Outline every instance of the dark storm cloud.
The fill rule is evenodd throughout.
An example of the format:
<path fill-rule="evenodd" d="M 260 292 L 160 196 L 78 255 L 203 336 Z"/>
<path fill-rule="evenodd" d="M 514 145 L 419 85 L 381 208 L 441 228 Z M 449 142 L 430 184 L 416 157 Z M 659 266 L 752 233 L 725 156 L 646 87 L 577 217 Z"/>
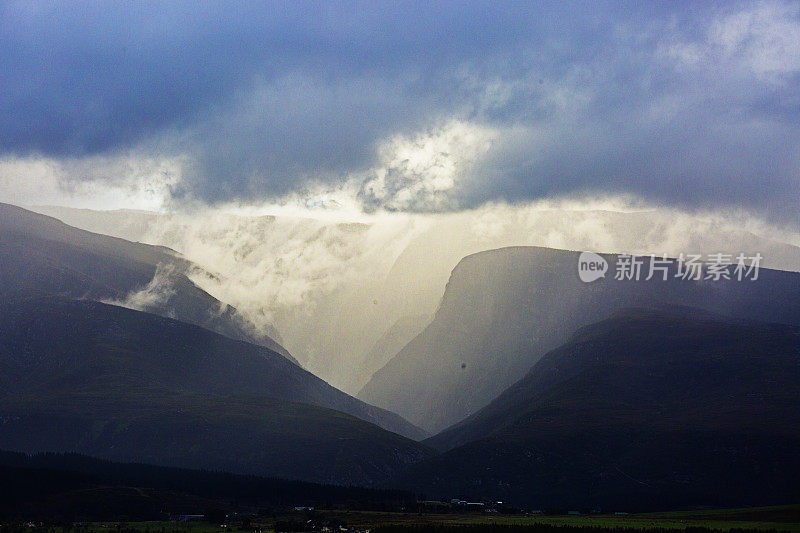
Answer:
<path fill-rule="evenodd" d="M 39 3 L 21 2 L 2 5 L 3 125 L 2 149 L 20 152 L 36 150 L 46 154 L 94 153 L 133 143 L 164 127 L 191 125 L 198 112 L 220 105 L 256 84 L 267 84 L 300 72 L 313 78 L 310 88 L 326 87 L 335 90 L 339 83 L 363 77 L 390 80 L 408 67 L 417 84 L 471 55 L 504 48 L 529 32 L 523 22 L 503 12 L 476 5 L 467 10 L 455 5 L 415 9 L 410 5 L 332 4 L 290 3 L 276 4 L 195 2 L 161 3 Z M 313 99 L 320 96 L 298 87 L 278 97 Z M 350 98 L 369 97 L 369 88 L 361 87 Z"/>
<path fill-rule="evenodd" d="M 5 154 L 70 158 L 136 149 L 150 155 L 187 154 L 191 163 L 179 193 L 211 201 L 256 198 L 300 190 L 311 180 L 335 182 L 375 164 L 377 144 L 394 135 L 424 131 L 455 119 L 501 132 L 489 155 L 451 193 L 463 207 L 498 198 L 514 201 L 571 193 L 632 193 L 657 202 L 695 206 L 737 206 L 791 214 L 798 201 L 798 84 L 800 35 L 797 4 L 619 3 L 395 3 L 23 3 L 0 6 L 0 151 Z"/>

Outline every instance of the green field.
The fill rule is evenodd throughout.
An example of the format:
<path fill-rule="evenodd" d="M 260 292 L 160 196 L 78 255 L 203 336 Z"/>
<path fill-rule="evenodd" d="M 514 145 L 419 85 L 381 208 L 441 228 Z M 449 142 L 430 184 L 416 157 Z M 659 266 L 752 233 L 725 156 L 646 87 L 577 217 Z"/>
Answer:
<path fill-rule="evenodd" d="M 554 515 L 427 514 L 321 510 L 292 512 L 266 517 L 255 517 L 244 523 L 236 521 L 225 526 L 203 522 L 131 522 L 127 523 L 107 522 L 70 526 L 34 526 L 10 525 L 0 526 L 0 533 L 238 533 L 244 532 L 261 533 L 291 529 L 313 524 L 318 532 L 324 525 L 335 531 L 341 524 L 350 531 L 395 532 L 432 532 L 527 531 L 569 533 L 577 529 L 589 528 L 590 532 L 643 530 L 654 531 L 688 530 L 699 533 L 703 531 L 777 531 L 800 532 L 800 505 L 789 506 L 616 515 L 595 514 L 574 516 Z"/>
<path fill-rule="evenodd" d="M 411 529 L 417 526 L 484 526 L 497 525 L 525 527 L 532 526 L 550 526 L 562 528 L 596 528 L 600 529 L 677 530 L 700 528 L 719 531 L 746 530 L 800 532 L 800 505 L 757 508 L 620 515 L 593 514 L 576 516 L 558 515 L 504 515 L 466 514 L 423 514 L 351 512 L 319 512 L 329 519 L 338 520 L 352 527 L 376 529 L 382 526 L 404 526 Z M 288 520 L 288 516 L 278 518 Z"/>

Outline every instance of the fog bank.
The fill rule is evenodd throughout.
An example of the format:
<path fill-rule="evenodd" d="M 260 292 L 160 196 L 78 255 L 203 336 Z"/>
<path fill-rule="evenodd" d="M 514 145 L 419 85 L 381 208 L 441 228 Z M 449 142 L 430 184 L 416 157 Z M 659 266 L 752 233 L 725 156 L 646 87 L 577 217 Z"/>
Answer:
<path fill-rule="evenodd" d="M 197 207 L 172 214 L 135 211 L 93 211 L 54 207 L 34 208 L 84 229 L 173 248 L 201 267 L 188 275 L 193 281 L 217 298 L 233 305 L 257 328 L 267 331 L 274 323 L 283 344 L 306 368 L 346 391 L 355 393 L 392 354 L 377 355 L 372 348 L 397 322 L 434 314 L 452 269 L 465 254 L 517 244 L 614 253 L 660 254 L 761 252 L 764 266 L 787 270 L 800 270 L 800 236 L 772 226 L 746 213 L 718 212 L 695 213 L 638 205 L 624 198 L 586 201 L 541 202 L 522 205 L 490 204 L 477 209 L 442 214 L 364 213 L 341 205 L 249 206 Z M 392 347 L 409 341 L 394 327 Z M 420 329 L 412 327 L 409 336 Z"/>

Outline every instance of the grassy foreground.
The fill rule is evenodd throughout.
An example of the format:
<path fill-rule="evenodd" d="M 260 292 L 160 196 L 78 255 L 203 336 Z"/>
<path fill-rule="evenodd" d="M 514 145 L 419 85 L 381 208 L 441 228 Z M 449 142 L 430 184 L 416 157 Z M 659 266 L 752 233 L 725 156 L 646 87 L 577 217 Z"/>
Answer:
<path fill-rule="evenodd" d="M 368 531 L 373 533 L 458 532 L 503 532 L 572 533 L 587 529 L 594 533 L 606 531 L 623 532 L 646 530 L 650 532 L 686 530 L 695 533 L 702 533 L 706 531 L 741 532 L 751 531 L 800 532 L 800 505 L 789 506 L 616 515 L 595 514 L 578 516 L 550 515 L 428 514 L 314 510 L 255 517 L 224 525 L 205 522 L 135 522 L 121 523 L 111 522 L 54 526 L 22 524 L 0 526 L 0 533 L 264 533 L 278 531 L 331 531 Z"/>

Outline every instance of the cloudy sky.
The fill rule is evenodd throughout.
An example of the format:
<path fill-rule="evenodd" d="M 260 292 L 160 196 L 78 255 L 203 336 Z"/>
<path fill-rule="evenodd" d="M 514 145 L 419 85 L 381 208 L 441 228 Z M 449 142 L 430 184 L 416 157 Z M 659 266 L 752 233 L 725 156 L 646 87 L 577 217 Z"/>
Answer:
<path fill-rule="evenodd" d="M 350 202 L 362 211 L 445 212 L 473 208 L 492 202 L 522 203 L 545 199 L 614 197 L 681 209 L 741 209 L 777 223 L 800 227 L 800 3 L 796 2 L 493 2 L 167 3 L 9 2 L 0 3 L 0 200 L 24 204 L 57 203 L 97 207 L 166 208 L 184 203 L 256 203 L 289 198 L 324 208 Z"/>

